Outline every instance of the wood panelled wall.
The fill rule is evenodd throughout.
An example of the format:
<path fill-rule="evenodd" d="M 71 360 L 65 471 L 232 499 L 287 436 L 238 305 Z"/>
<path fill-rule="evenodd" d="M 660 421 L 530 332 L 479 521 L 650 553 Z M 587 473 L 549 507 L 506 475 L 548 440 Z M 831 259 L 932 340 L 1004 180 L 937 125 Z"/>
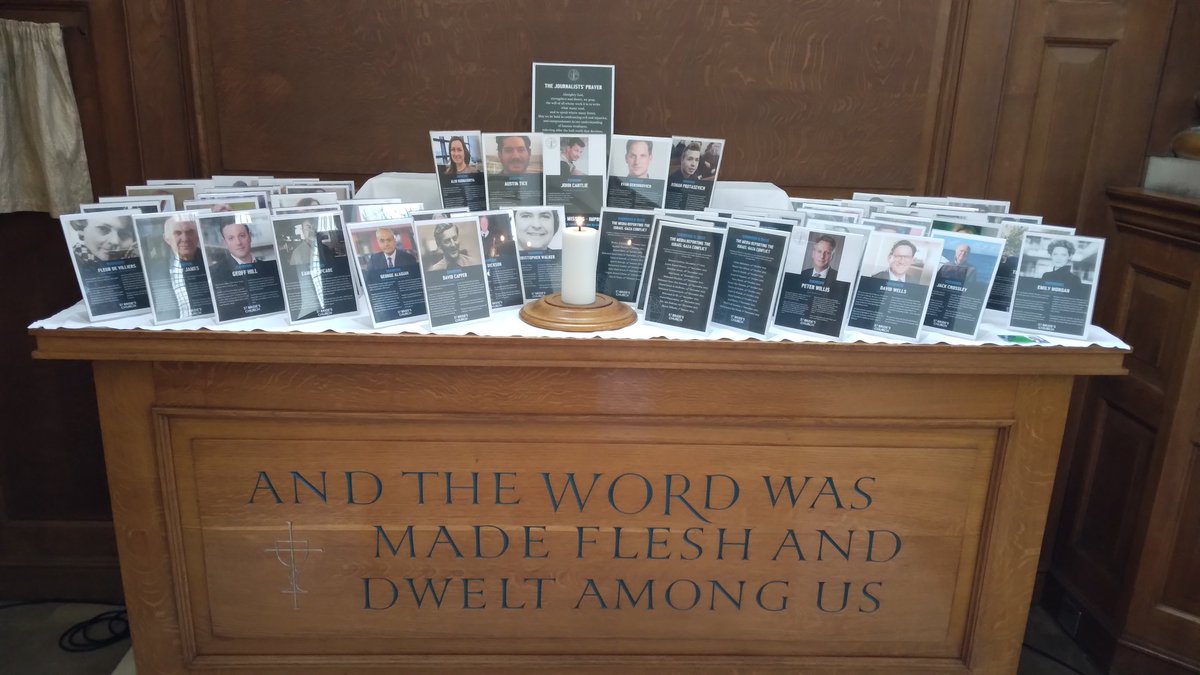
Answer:
<path fill-rule="evenodd" d="M 775 182 L 793 194 L 832 195 L 859 189 L 1013 199 L 1016 208 L 1102 236 L 1111 233 L 1103 187 L 1138 183 L 1147 147 L 1160 143 L 1198 69 L 1186 50 L 1168 48 L 1195 35 L 1171 36 L 1178 7 L 1197 0 L 653 0 L 394 0 L 137 0 L 0 1 L 0 17 L 63 23 L 95 189 L 105 195 L 144 179 L 238 173 L 366 178 L 384 171 L 430 171 L 427 130 L 439 128 L 527 129 L 532 61 L 611 63 L 617 66 L 616 128 L 622 133 L 684 133 L 727 138 L 723 179 Z M 5 573 L 41 556 L 64 556 L 34 524 L 102 523 L 107 512 L 93 500 L 80 512 L 55 511 L 50 485 L 98 485 L 98 437 L 90 408 L 71 420 L 82 439 L 21 432 L 1 449 L 0 595 L 63 595 L 69 588 Z M 43 283 L 57 291 L 43 299 L 27 299 L 0 339 L 19 376 L 52 382 L 33 393 L 6 377 L 6 397 L 24 404 L 1 411 L 9 429 L 38 428 L 30 416 L 54 414 L 54 400 L 76 401 L 92 383 L 79 373 L 54 381 L 50 365 L 30 363 L 22 322 L 53 312 L 71 297 L 74 281 L 64 267 Z M 63 245 L 56 225 L 42 214 L 5 215 L 0 227 L 21 226 L 49 252 Z M 5 266 L 0 283 L 17 284 L 24 278 Z M 34 457 L 55 457 L 53 473 Z"/>

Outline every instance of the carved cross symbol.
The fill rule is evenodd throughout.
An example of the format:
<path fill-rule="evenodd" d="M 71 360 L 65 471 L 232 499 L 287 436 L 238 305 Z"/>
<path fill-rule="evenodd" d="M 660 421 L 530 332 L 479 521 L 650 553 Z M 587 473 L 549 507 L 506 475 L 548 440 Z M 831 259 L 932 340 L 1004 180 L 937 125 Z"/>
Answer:
<path fill-rule="evenodd" d="M 280 592 L 293 595 L 293 610 L 299 610 L 298 594 L 307 593 L 299 585 L 300 565 L 307 560 L 311 552 L 323 552 L 322 548 L 312 548 L 308 546 L 308 540 L 295 540 L 292 521 L 287 521 L 288 535 L 287 540 L 276 540 L 273 548 L 263 549 L 268 553 L 273 553 L 278 561 L 288 569 L 289 579 L 289 587 Z"/>

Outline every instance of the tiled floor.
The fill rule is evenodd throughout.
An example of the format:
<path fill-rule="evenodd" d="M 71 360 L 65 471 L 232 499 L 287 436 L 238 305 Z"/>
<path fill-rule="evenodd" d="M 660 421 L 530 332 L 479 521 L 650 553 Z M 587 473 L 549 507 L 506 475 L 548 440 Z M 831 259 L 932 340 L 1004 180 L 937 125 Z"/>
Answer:
<path fill-rule="evenodd" d="M 93 652 L 69 653 L 61 650 L 58 645 L 60 635 L 75 624 L 114 608 L 106 605 L 49 603 L 16 606 L 0 609 L 0 673 L 19 675 L 134 675 L 128 639 Z M 1027 647 L 1022 652 L 1018 675 L 1102 675 L 1101 671 L 1087 660 L 1047 613 L 1036 607 L 1030 615 L 1026 636 Z M 0 607 L 10 604 L 0 600 Z"/>

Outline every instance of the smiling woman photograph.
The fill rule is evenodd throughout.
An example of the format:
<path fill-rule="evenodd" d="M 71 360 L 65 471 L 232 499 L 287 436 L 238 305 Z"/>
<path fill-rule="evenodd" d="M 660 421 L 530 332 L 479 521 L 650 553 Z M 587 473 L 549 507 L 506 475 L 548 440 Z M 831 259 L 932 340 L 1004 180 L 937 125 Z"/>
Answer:
<path fill-rule="evenodd" d="M 462 136 L 452 136 L 448 145 L 449 161 L 443 171 L 444 175 L 452 177 L 461 174 L 472 174 L 480 172 L 478 166 L 472 162 L 473 158 L 465 140 Z"/>
<path fill-rule="evenodd" d="M 72 246 L 72 251 L 80 262 L 96 262 L 138 257 L 138 249 L 134 233 L 131 215 L 117 215 L 110 213 L 98 213 L 68 221 L 76 239 Z"/>

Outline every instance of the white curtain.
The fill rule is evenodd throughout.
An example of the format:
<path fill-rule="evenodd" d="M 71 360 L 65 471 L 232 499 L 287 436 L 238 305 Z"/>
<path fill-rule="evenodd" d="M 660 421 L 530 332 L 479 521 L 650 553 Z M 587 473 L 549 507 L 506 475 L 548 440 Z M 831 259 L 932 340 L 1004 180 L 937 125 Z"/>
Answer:
<path fill-rule="evenodd" d="M 92 200 L 92 192 L 79 115 L 71 84 L 60 26 L 54 23 L 42 24 L 0 19 L 0 212 L 27 211 L 44 211 L 54 215 L 77 212 L 79 203 Z"/>

